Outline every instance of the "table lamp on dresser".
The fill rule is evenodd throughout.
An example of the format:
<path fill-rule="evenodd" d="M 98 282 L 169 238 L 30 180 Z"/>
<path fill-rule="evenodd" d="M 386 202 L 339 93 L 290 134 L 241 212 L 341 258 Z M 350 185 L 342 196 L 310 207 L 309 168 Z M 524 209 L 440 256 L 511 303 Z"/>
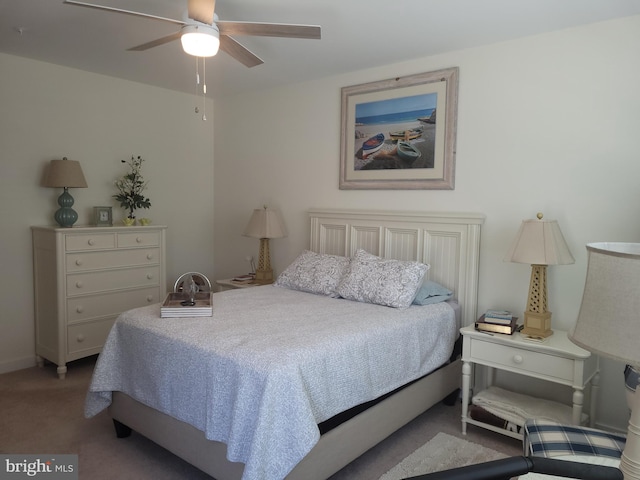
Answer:
<path fill-rule="evenodd" d="M 87 183 L 80 165 L 78 161 L 70 160 L 65 157 L 61 160 L 51 160 L 46 176 L 43 182 L 43 186 L 55 188 L 63 188 L 63 192 L 58 198 L 58 204 L 60 207 L 56 212 L 54 217 L 58 224 L 63 227 L 72 227 L 78 218 L 78 214 L 73 209 L 74 199 L 68 191 L 69 188 L 87 188 Z"/>

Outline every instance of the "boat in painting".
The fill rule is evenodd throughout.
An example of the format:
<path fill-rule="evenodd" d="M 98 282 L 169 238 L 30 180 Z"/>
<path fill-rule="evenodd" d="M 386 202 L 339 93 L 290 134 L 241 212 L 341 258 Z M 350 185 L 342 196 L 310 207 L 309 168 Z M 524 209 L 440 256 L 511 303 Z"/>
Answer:
<path fill-rule="evenodd" d="M 378 133 L 378 134 L 370 138 L 363 143 L 362 148 L 362 157 L 365 158 L 381 149 L 384 143 L 385 138 L 383 133 Z"/>
<path fill-rule="evenodd" d="M 414 162 L 418 158 L 421 156 L 421 151 L 408 141 L 398 141 L 397 146 L 397 155 L 402 159 L 410 162 Z"/>
<path fill-rule="evenodd" d="M 390 132 L 389 136 L 393 140 L 412 140 L 421 136 L 423 132 L 423 127 L 416 127 L 416 128 L 404 130 L 402 131 Z"/>

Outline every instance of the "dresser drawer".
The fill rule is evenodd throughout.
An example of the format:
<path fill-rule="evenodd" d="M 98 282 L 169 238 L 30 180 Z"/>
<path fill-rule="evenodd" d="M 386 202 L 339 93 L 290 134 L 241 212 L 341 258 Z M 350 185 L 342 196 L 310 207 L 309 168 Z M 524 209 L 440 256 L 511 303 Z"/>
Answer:
<path fill-rule="evenodd" d="M 65 260 L 67 273 L 78 272 L 108 268 L 159 264 L 160 260 L 160 248 L 141 248 L 143 249 L 117 250 L 98 252 L 73 253 L 67 254 Z"/>
<path fill-rule="evenodd" d="M 160 279 L 160 266 L 152 266 L 136 268 L 117 269 L 84 273 L 68 274 L 66 282 L 67 296 L 73 296 L 99 292 L 105 292 L 116 289 L 119 290 L 129 288 L 159 285 Z"/>
<path fill-rule="evenodd" d="M 160 232 L 154 231 L 147 232 L 139 231 L 128 233 L 119 233 L 117 236 L 117 247 L 120 248 L 150 246 L 158 246 L 160 243 Z"/>
<path fill-rule="evenodd" d="M 124 311 L 134 308 L 140 307 L 160 302 L 160 287 L 154 287 L 122 291 L 86 296 L 67 298 L 67 318 L 68 324 L 72 324 L 85 320 L 117 315 Z"/>
<path fill-rule="evenodd" d="M 77 251 L 101 249 L 115 248 L 116 242 L 114 233 L 98 233 L 92 234 L 65 235 L 65 251 Z"/>
<path fill-rule="evenodd" d="M 69 359 L 73 360 L 75 355 L 81 358 L 94 352 L 97 353 L 103 346 L 115 320 L 115 316 L 108 319 L 69 326 L 67 330 L 67 351 L 70 357 Z"/>
<path fill-rule="evenodd" d="M 484 341 L 471 340 L 471 353 L 474 362 L 487 364 L 491 366 L 519 373 L 528 372 L 538 376 L 562 380 L 562 382 L 571 384 L 574 377 L 574 363 L 572 359 L 545 354 Z"/>

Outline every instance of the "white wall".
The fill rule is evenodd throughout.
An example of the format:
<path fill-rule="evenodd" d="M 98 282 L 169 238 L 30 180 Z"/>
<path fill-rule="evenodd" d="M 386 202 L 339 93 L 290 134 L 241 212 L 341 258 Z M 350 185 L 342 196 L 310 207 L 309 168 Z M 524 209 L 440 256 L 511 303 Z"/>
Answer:
<path fill-rule="evenodd" d="M 523 219 L 532 218 L 541 210 L 548 219 L 557 219 L 576 261 L 574 265 L 549 267 L 549 301 L 555 329 L 569 330 L 577 317 L 586 270 L 586 243 L 596 241 L 640 241 L 639 160 L 640 67 L 637 46 L 640 42 L 640 17 L 631 17 L 383 67 L 216 101 L 215 142 L 215 271 L 224 277 L 247 271 L 245 259 L 246 254 L 257 254 L 258 241 L 240 236 L 253 209 L 265 203 L 282 211 L 290 236 L 271 241 L 272 261 L 277 275 L 308 243 L 307 210 L 312 207 L 476 211 L 487 215 L 482 237 L 479 308 L 501 307 L 522 313 L 527 294 L 530 270 L 528 265 L 505 263 L 502 259 Z M 338 189 L 340 132 L 340 87 L 445 68 L 460 67 L 456 178 L 455 191 L 363 191 Z M 626 429 L 621 364 L 604 360 L 598 424 Z"/>
<path fill-rule="evenodd" d="M 167 225 L 167 269 L 169 282 L 185 271 L 196 270 L 213 276 L 213 121 L 203 122 L 194 112 L 194 106 L 202 99 L 157 88 L 16 57 L 0 54 L 0 200 L 1 248 L 0 305 L 0 373 L 35 364 L 31 238 L 30 226 L 52 224 L 60 190 L 40 187 L 41 177 L 50 160 L 65 157 L 80 161 L 89 188 L 71 190 L 79 216 L 78 225 L 91 223 L 92 206 L 113 205 L 114 219 L 119 222 L 125 213 L 111 197 L 115 192 L 113 182 L 127 172 L 120 160 L 138 154 L 144 158 L 143 175 L 149 181 L 147 194 L 153 205 L 141 215 L 151 218 L 153 223 Z M 213 101 L 209 99 L 208 111 L 213 111 Z"/>

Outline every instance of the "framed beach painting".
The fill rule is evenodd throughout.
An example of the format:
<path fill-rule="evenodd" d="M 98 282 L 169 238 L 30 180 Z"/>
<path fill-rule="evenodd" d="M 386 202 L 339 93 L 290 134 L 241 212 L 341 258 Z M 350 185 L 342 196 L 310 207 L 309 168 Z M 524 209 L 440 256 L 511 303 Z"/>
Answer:
<path fill-rule="evenodd" d="M 458 78 L 458 67 L 342 88 L 341 131 L 340 189 L 454 189 Z"/>

